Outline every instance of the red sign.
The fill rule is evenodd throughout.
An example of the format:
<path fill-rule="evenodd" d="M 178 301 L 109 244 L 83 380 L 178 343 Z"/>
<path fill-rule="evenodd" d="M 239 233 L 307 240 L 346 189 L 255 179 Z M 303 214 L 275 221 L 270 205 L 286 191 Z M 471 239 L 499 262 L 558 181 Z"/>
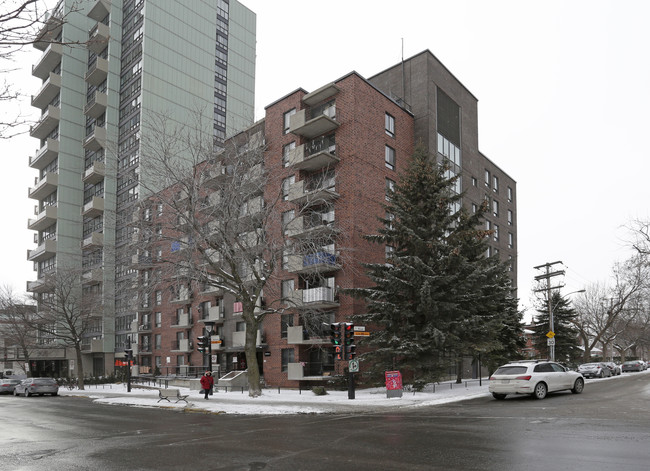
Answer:
<path fill-rule="evenodd" d="M 127 366 L 127 361 L 119 360 L 116 359 L 115 362 L 114 366 Z M 132 359 L 130 362 L 130 366 L 132 366 L 134 365 L 134 361 Z"/>
<path fill-rule="evenodd" d="M 385 371 L 385 381 L 387 390 L 402 390 L 402 379 L 400 371 Z"/>

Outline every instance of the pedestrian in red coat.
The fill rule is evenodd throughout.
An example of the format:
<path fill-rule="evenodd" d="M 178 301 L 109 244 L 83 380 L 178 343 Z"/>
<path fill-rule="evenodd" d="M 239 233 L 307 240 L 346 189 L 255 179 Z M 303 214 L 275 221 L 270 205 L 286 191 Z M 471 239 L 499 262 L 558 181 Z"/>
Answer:
<path fill-rule="evenodd" d="M 203 391 L 205 395 L 204 397 L 207 401 L 210 391 L 211 391 L 214 384 L 214 380 L 210 371 L 206 371 L 204 375 L 200 378 L 200 383 Z"/>

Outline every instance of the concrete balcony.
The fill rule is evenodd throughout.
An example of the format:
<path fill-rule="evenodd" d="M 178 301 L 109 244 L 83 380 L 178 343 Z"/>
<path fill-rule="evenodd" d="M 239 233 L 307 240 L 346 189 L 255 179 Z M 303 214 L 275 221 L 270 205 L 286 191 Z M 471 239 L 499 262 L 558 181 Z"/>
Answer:
<path fill-rule="evenodd" d="M 43 279 L 39 279 L 34 281 L 27 281 L 26 286 L 26 291 L 33 293 L 42 293 L 51 291 L 51 286 Z"/>
<path fill-rule="evenodd" d="M 155 263 L 153 259 L 150 255 L 138 254 L 133 254 L 131 260 L 132 265 L 134 269 L 142 269 L 151 268 Z"/>
<path fill-rule="evenodd" d="M 336 108 L 334 104 L 322 106 L 309 109 L 300 110 L 290 117 L 290 132 L 303 137 L 309 139 L 331 132 L 337 129 L 340 125 L 336 118 Z"/>
<path fill-rule="evenodd" d="M 310 381 L 321 381 L 331 379 L 331 377 L 334 373 L 334 365 L 329 365 L 330 369 L 326 369 L 327 365 L 323 365 L 322 363 L 299 363 L 288 363 L 287 379 L 291 380 Z"/>
<path fill-rule="evenodd" d="M 84 238 L 81 244 L 81 249 L 91 249 L 101 247 L 104 245 L 104 234 L 100 232 L 92 232 L 90 235 Z"/>
<path fill-rule="evenodd" d="M 95 184 L 103 180 L 106 174 L 105 169 L 105 163 L 102 161 L 95 161 L 91 166 L 84 171 L 83 182 L 89 184 Z"/>
<path fill-rule="evenodd" d="M 191 326 L 192 325 L 190 313 L 185 313 L 183 314 L 178 315 L 175 323 L 170 326 L 173 328 L 187 328 Z"/>
<path fill-rule="evenodd" d="M 60 108 L 57 106 L 49 105 L 39 120 L 35 125 L 30 127 L 30 136 L 39 139 L 44 139 L 51 134 L 52 131 L 58 126 L 60 119 Z"/>
<path fill-rule="evenodd" d="M 49 227 L 56 222 L 57 218 L 57 206 L 48 206 L 38 213 L 37 218 L 28 220 L 28 230 L 40 231 Z"/>
<path fill-rule="evenodd" d="M 85 81 L 93 85 L 97 86 L 106 79 L 108 72 L 108 60 L 97 56 L 95 61 L 88 69 L 85 75 Z"/>
<path fill-rule="evenodd" d="M 193 298 L 192 293 L 187 287 L 181 287 L 176 297 L 170 300 L 170 303 L 175 304 L 190 304 Z"/>
<path fill-rule="evenodd" d="M 181 352 L 191 352 L 193 348 L 193 344 L 191 340 L 189 339 L 181 339 L 176 341 L 175 341 L 173 345 L 172 346 L 172 351 Z"/>
<path fill-rule="evenodd" d="M 208 310 L 208 316 L 205 318 L 200 320 L 200 322 L 223 322 L 225 318 L 225 311 L 222 307 L 218 306 L 211 306 Z"/>
<path fill-rule="evenodd" d="M 90 50 L 98 54 L 104 50 L 107 46 L 110 35 L 110 29 L 108 25 L 98 22 L 89 32 L 89 37 L 87 45 Z"/>
<path fill-rule="evenodd" d="M 44 51 L 42 56 L 36 64 L 32 65 L 32 75 L 46 81 L 50 72 L 58 65 L 61 60 L 63 52 L 63 44 L 50 43 Z"/>
<path fill-rule="evenodd" d="M 313 336 L 311 337 L 304 331 L 303 326 L 289 326 L 287 329 L 287 344 L 310 345 L 318 345 L 331 344 L 331 340 L 327 335 L 317 336 Z"/>
<path fill-rule="evenodd" d="M 334 165 L 340 160 L 336 155 L 336 145 L 333 138 L 321 138 L 316 140 L 316 144 L 309 143 L 298 146 L 294 149 L 289 156 L 289 164 L 298 170 L 314 171 Z"/>
<path fill-rule="evenodd" d="M 303 96 L 302 101 L 306 105 L 311 107 L 328 99 L 339 93 L 340 89 L 332 82 L 314 91 Z"/>
<path fill-rule="evenodd" d="M 84 107 L 84 113 L 89 116 L 95 118 L 99 117 L 106 111 L 108 98 L 106 93 L 95 91 Z"/>
<path fill-rule="evenodd" d="M 106 129 L 103 127 L 97 127 L 96 125 L 92 132 L 86 136 L 83 142 L 83 148 L 91 150 L 96 151 L 102 148 L 106 148 Z"/>
<path fill-rule="evenodd" d="M 42 85 L 37 94 L 31 97 L 31 106 L 42 109 L 46 106 L 59 94 L 61 87 L 61 75 L 53 72 L 49 72 L 49 76 L 45 82 Z"/>
<path fill-rule="evenodd" d="M 152 324 L 150 323 L 146 323 L 138 326 L 138 332 L 141 333 L 148 333 L 152 332 Z"/>
<path fill-rule="evenodd" d="M 96 196 L 94 196 L 90 201 L 83 206 L 82 211 L 82 216 L 87 217 L 93 218 L 102 215 L 104 211 L 104 198 Z"/>
<path fill-rule="evenodd" d="M 319 287 L 293 291 L 286 303 L 300 309 L 330 309 L 338 307 L 339 303 L 334 297 L 333 289 L 328 287 Z"/>
<path fill-rule="evenodd" d="M 294 238 L 308 238 L 329 237 L 339 232 L 333 217 L 333 213 L 322 213 L 324 214 L 306 215 L 297 217 L 287 224 L 287 236 Z"/>
<path fill-rule="evenodd" d="M 96 21 L 102 21 L 108 14 L 110 10 L 111 4 L 111 0 L 97 0 L 88 11 L 87 16 L 92 19 Z"/>
<path fill-rule="evenodd" d="M 232 332 L 232 347 L 240 347 L 240 348 L 245 346 L 246 333 L 247 332 L 243 331 Z M 261 332 L 257 330 L 256 346 L 260 346 L 262 344 L 261 339 Z"/>
<path fill-rule="evenodd" d="M 59 149 L 59 141 L 56 139 L 47 138 L 43 146 L 38 150 L 34 156 L 30 158 L 29 164 L 32 168 L 40 170 L 44 168 L 48 165 L 58 157 Z"/>
<path fill-rule="evenodd" d="M 89 270 L 82 273 L 82 284 L 87 285 L 98 284 L 103 281 L 103 268 L 95 268 L 90 270 Z"/>
<path fill-rule="evenodd" d="M 58 16 L 63 12 L 54 12 L 45 22 L 37 34 L 33 46 L 40 51 L 44 51 L 59 34 L 61 31 L 63 24 L 63 20 Z"/>
<path fill-rule="evenodd" d="M 55 239 L 49 239 L 43 241 L 36 249 L 32 250 L 28 250 L 27 259 L 32 262 L 37 262 L 48 259 L 56 254 L 57 247 L 57 243 Z"/>
<path fill-rule="evenodd" d="M 87 353 L 102 353 L 104 346 L 104 339 L 82 339 L 81 348 L 82 352 Z"/>
<path fill-rule="evenodd" d="M 30 188 L 28 196 L 32 199 L 38 200 L 42 199 L 57 189 L 58 185 L 58 174 L 54 173 L 47 173 L 43 178 L 39 180 L 33 188 Z"/>
<path fill-rule="evenodd" d="M 288 201 L 297 204 L 305 206 L 307 205 L 322 204 L 338 199 L 339 195 L 335 190 L 334 182 L 325 182 L 330 184 L 326 186 L 320 186 L 312 187 L 307 180 L 301 180 L 290 185 L 288 193 Z"/>
<path fill-rule="evenodd" d="M 287 271 L 297 274 L 324 273 L 340 270 L 342 266 L 338 263 L 336 255 L 325 252 L 317 252 L 317 253 L 306 255 L 289 255 L 288 266 Z"/>

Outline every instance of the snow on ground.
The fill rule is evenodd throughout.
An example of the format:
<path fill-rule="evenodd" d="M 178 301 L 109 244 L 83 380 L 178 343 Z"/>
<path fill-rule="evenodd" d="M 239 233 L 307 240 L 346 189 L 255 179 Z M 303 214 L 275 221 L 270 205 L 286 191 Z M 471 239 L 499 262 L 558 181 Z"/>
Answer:
<path fill-rule="evenodd" d="M 329 413 L 338 412 L 387 411 L 398 408 L 425 406 L 463 400 L 489 395 L 487 389 L 488 381 L 484 380 L 480 387 L 478 381 L 460 384 L 447 383 L 437 384 L 434 393 L 430 385 L 425 392 L 403 392 L 402 398 L 387 398 L 385 388 L 355 390 L 355 399 L 348 399 L 348 391 L 328 391 L 327 395 L 316 396 L 312 391 L 284 389 L 264 389 L 261 397 L 251 399 L 246 391 L 215 392 L 207 401 L 197 390 L 180 387 L 170 387 L 170 389 L 179 389 L 181 395 L 188 395 L 188 405 L 182 401 L 176 403 L 174 399 L 159 401 L 158 390 L 133 387 L 129 394 L 125 384 L 90 385 L 83 391 L 61 387 L 58 393 L 63 396 L 82 396 L 87 397 L 98 403 L 143 407 L 162 407 L 220 413 L 258 415 Z"/>
<path fill-rule="evenodd" d="M 348 399 L 348 391 L 328 391 L 327 395 L 317 396 L 312 391 L 284 389 L 264 389 L 261 397 L 251 399 L 246 391 L 215 392 L 207 401 L 197 390 L 180 387 L 170 387 L 170 389 L 179 389 L 182 395 L 188 395 L 187 399 L 189 403 L 159 400 L 158 389 L 144 389 L 133 387 L 129 394 L 125 384 L 90 385 L 83 391 L 61 387 L 58 393 L 63 396 L 80 396 L 87 397 L 98 403 L 140 407 L 158 407 L 200 412 L 251 415 L 310 414 L 342 412 L 352 413 L 389 411 L 404 408 L 413 408 L 447 403 L 488 396 L 488 380 L 484 379 L 480 386 L 478 379 L 458 384 L 448 382 L 435 385 L 435 393 L 431 385 L 427 387 L 425 392 L 403 392 L 402 398 L 387 398 L 385 388 L 363 389 L 355 391 L 355 399 Z M 588 392 L 589 382 L 614 380 L 623 376 L 586 380 Z M 643 372 L 650 376 L 650 370 Z"/>

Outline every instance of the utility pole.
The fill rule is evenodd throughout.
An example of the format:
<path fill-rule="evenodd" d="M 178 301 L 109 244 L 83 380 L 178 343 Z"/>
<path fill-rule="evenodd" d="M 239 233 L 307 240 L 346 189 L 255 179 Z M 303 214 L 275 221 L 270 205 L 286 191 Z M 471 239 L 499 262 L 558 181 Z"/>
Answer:
<path fill-rule="evenodd" d="M 546 273 L 534 277 L 535 281 L 546 280 L 546 288 L 535 290 L 537 292 L 546 291 L 547 303 L 549 318 L 549 332 L 547 335 L 549 338 L 549 354 L 550 360 L 555 361 L 555 350 L 554 325 L 552 299 L 552 289 L 558 289 L 563 288 L 564 284 L 553 287 L 551 285 L 551 278 L 565 274 L 565 270 L 551 271 L 551 268 L 555 265 L 562 264 L 561 260 L 556 262 L 548 263 L 534 267 L 537 270 L 544 268 Z"/>

